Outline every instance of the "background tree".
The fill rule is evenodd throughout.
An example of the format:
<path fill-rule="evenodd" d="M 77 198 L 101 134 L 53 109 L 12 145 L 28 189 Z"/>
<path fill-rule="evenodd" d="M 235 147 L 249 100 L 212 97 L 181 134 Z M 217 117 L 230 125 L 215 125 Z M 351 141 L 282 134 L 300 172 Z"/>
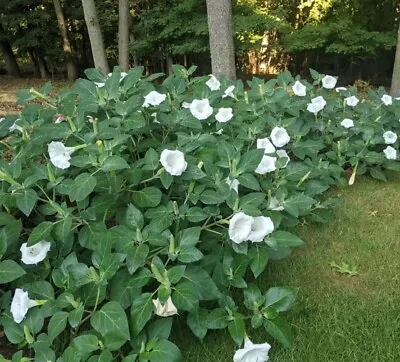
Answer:
<path fill-rule="evenodd" d="M 68 31 L 66 23 L 61 5 L 60 0 L 53 0 L 55 10 L 57 18 L 58 24 L 61 34 L 63 42 L 63 49 L 65 53 L 66 58 L 67 76 L 69 80 L 75 80 L 77 77 L 77 71 L 72 49 L 69 38 Z"/>
<path fill-rule="evenodd" d="M 129 4 L 128 0 L 119 0 L 119 17 L 118 40 L 118 55 L 119 59 L 118 63 L 123 71 L 127 72 L 129 68 L 129 22 L 130 24 Z"/>
<path fill-rule="evenodd" d="M 97 17 L 97 13 L 95 5 L 94 0 L 82 0 L 82 5 L 86 24 L 90 40 L 91 49 L 95 67 L 100 69 L 104 75 L 109 74 L 109 68 L 106 56 L 100 25 Z"/>
<path fill-rule="evenodd" d="M 212 73 L 217 76 L 224 75 L 231 79 L 236 79 L 235 53 L 234 48 L 232 22 L 232 7 L 231 0 L 206 0 L 210 46 Z"/>
<path fill-rule="evenodd" d="M 390 91 L 393 96 L 400 96 L 400 23 L 399 26 L 397 37 L 397 43 L 393 71 L 391 85 L 391 89 Z"/>

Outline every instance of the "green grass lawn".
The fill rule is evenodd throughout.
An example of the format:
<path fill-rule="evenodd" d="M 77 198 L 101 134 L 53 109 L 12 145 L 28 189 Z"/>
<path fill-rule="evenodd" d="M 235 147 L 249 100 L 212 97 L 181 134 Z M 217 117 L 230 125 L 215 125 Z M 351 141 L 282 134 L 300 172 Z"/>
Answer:
<path fill-rule="evenodd" d="M 281 346 L 265 333 L 262 328 L 255 331 L 249 330 L 251 339 L 258 342 L 267 340 L 272 346 L 270 357 L 273 362 L 330 362 L 375 361 L 379 362 L 400 361 L 400 181 L 400 174 L 391 174 L 387 183 L 359 177 L 353 186 L 333 192 L 343 198 L 343 204 L 334 214 L 330 223 L 326 225 L 314 224 L 300 226 L 297 231 L 306 243 L 287 259 L 270 262 L 264 275 L 259 278 L 258 284 L 264 290 L 271 286 L 300 286 L 300 291 L 296 306 L 284 316 L 291 326 L 294 337 L 294 347 L 290 349 Z M 231 361 L 236 348 L 227 333 L 210 331 L 202 344 L 192 336 L 189 330 L 183 327 L 176 334 L 176 342 L 184 352 L 185 361 Z M 340 265 L 344 262 L 357 269 L 360 274 L 353 276 L 339 273 L 329 265 L 333 261 Z"/>

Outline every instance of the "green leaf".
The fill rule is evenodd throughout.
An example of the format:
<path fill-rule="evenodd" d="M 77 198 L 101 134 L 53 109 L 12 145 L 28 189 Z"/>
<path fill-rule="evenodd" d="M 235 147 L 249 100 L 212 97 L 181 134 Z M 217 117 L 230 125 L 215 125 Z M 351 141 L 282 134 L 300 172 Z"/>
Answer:
<path fill-rule="evenodd" d="M 264 322 L 264 326 L 267 332 L 273 337 L 283 344 L 284 346 L 288 347 L 292 346 L 293 342 L 293 338 L 290 331 L 289 327 L 287 325 L 283 320 L 279 318 L 276 318 L 272 320 L 265 320 Z"/>
<path fill-rule="evenodd" d="M 124 310 L 119 303 L 114 301 L 110 301 L 104 305 L 100 310 L 95 312 L 91 315 L 90 322 L 93 328 L 107 340 L 110 336 L 113 341 L 117 340 L 121 342 L 120 346 L 116 348 L 118 348 L 124 344 L 130 337 L 128 321 L 126 314 Z M 106 347 L 111 350 L 115 349 L 109 347 L 106 342 Z"/>
<path fill-rule="evenodd" d="M 238 170 L 239 174 L 242 174 L 248 171 L 249 171 L 253 172 L 257 167 L 260 163 L 264 154 L 264 150 L 262 149 L 252 149 L 244 154 L 240 159 L 238 166 Z"/>
<path fill-rule="evenodd" d="M 25 270 L 18 264 L 15 261 L 6 259 L 8 260 L 0 262 L 0 284 L 4 284 L 12 281 L 17 279 L 26 274 Z"/>
<path fill-rule="evenodd" d="M 275 231 L 267 238 L 274 243 L 280 248 L 285 247 L 297 247 L 303 245 L 304 243 L 299 237 L 289 232 L 285 231 Z"/>
<path fill-rule="evenodd" d="M 136 245 L 131 247 L 128 251 L 127 258 L 126 256 L 127 267 L 130 274 L 132 274 L 140 267 L 144 266 L 146 262 L 146 257 L 148 256 L 149 252 L 149 246 L 145 244 L 139 244 L 141 245 Z"/>
<path fill-rule="evenodd" d="M 198 249 L 194 247 L 179 247 L 179 249 L 177 249 L 178 255 L 178 260 L 183 263 L 190 263 L 195 262 L 202 259 L 204 256 L 202 252 Z"/>
<path fill-rule="evenodd" d="M 182 280 L 190 283 L 195 291 L 197 295 L 200 300 L 212 300 L 217 299 L 221 296 L 220 292 L 216 286 L 214 282 L 207 271 L 200 267 L 194 266 L 187 266 Z"/>
<path fill-rule="evenodd" d="M 199 300 L 197 295 L 197 291 L 194 288 L 193 284 L 186 281 L 181 281 L 175 286 L 174 291 L 172 295 L 172 300 L 174 304 L 177 308 L 179 310 L 187 311 L 191 312 L 197 309 Z"/>
<path fill-rule="evenodd" d="M 99 349 L 99 342 L 98 338 L 94 335 L 90 334 L 85 334 L 87 335 L 82 335 L 74 338 L 72 342 L 71 341 L 71 346 L 76 349 L 76 350 L 80 356 L 86 356 L 90 355 L 90 353 L 98 349 Z"/>
<path fill-rule="evenodd" d="M 168 189 L 171 185 L 173 180 L 173 176 L 171 175 L 167 172 L 163 172 L 160 177 L 160 180 L 165 189 Z"/>
<path fill-rule="evenodd" d="M 240 208 L 249 207 L 247 206 L 257 207 L 263 203 L 266 199 L 266 195 L 264 193 L 258 192 L 253 192 L 255 193 L 250 193 L 240 198 L 239 205 Z"/>
<path fill-rule="evenodd" d="M 7 234 L 6 236 L 5 228 L 1 228 L 0 231 L 0 261 L 5 253 L 6 253 L 8 245 L 7 244 Z"/>
<path fill-rule="evenodd" d="M 67 238 L 69 233 L 71 232 L 72 224 L 72 216 L 68 215 L 62 221 L 57 224 L 55 230 L 56 234 L 60 241 L 65 242 Z"/>
<path fill-rule="evenodd" d="M 151 148 L 149 149 L 148 149 L 144 157 L 145 167 L 144 165 L 143 170 L 154 170 L 158 168 L 160 162 L 158 153 L 152 148 Z"/>
<path fill-rule="evenodd" d="M 290 213 L 292 215 L 296 217 L 307 214 L 312 205 L 316 202 L 313 198 L 306 195 L 299 194 L 294 196 L 293 196 L 284 200 L 283 205 L 286 211 Z"/>
<path fill-rule="evenodd" d="M 188 165 L 187 169 L 183 173 L 180 178 L 184 180 L 197 180 L 202 178 L 206 176 L 206 172 L 205 174 L 201 169 L 196 166 L 192 165 Z"/>
<path fill-rule="evenodd" d="M 115 68 L 114 69 L 110 77 L 107 78 L 105 84 L 104 88 L 105 98 L 111 100 L 109 99 L 114 99 L 118 98 L 119 94 L 119 88 L 121 73 L 119 69 Z"/>
<path fill-rule="evenodd" d="M 153 308 L 152 295 L 151 293 L 145 293 L 141 295 L 132 303 L 130 317 L 130 324 L 131 328 L 132 336 L 137 336 L 142 330 L 151 317 L 153 312 Z"/>
<path fill-rule="evenodd" d="M 237 313 L 236 313 L 231 321 L 228 322 L 228 330 L 231 336 L 237 345 L 241 345 L 245 336 L 245 325 L 244 321 L 243 316 Z"/>
<path fill-rule="evenodd" d="M 126 160 L 119 156 L 109 156 L 104 162 L 102 166 L 102 170 L 106 172 L 114 171 L 124 169 L 130 168 L 130 167 Z"/>
<path fill-rule="evenodd" d="M 168 280 L 169 280 L 171 284 L 175 284 L 179 282 L 179 281 L 183 276 L 186 269 L 186 266 L 184 265 L 180 265 L 169 268 L 167 272 Z"/>
<path fill-rule="evenodd" d="M 47 221 L 43 221 L 45 222 L 42 222 L 33 229 L 30 234 L 28 238 L 28 246 L 31 246 L 37 243 L 42 240 L 46 240 L 46 239 L 49 235 L 51 231 L 54 226 L 54 223 Z"/>
<path fill-rule="evenodd" d="M 228 325 L 228 318 L 229 316 L 225 308 L 216 308 L 209 313 L 205 321 L 205 323 L 208 329 L 225 329 Z"/>
<path fill-rule="evenodd" d="M 139 210 L 132 204 L 128 204 L 127 210 L 126 211 L 124 220 L 125 225 L 126 225 L 134 230 L 138 229 L 142 229 L 144 225 L 144 219 L 142 214 L 140 210 Z"/>
<path fill-rule="evenodd" d="M 271 287 L 265 295 L 265 307 L 272 308 L 278 312 L 288 311 L 293 305 L 297 296 L 299 289 L 292 287 Z"/>
<path fill-rule="evenodd" d="M 148 340 L 159 339 L 157 340 L 164 339 L 168 339 L 170 335 L 172 326 L 173 318 L 167 318 L 163 317 L 165 318 L 158 319 L 148 325 L 147 330 L 147 331 Z"/>
<path fill-rule="evenodd" d="M 207 219 L 208 215 L 202 208 L 198 207 L 192 207 L 186 212 L 186 216 L 190 222 L 200 222 L 206 219 Z"/>
<path fill-rule="evenodd" d="M 187 323 L 190 328 L 195 336 L 201 340 L 203 340 L 206 335 L 207 331 L 206 321 L 208 316 L 208 314 L 207 310 L 200 308 L 198 310 L 192 313 L 189 313 L 187 319 Z"/>
<path fill-rule="evenodd" d="M 178 362 L 182 361 L 182 355 L 179 349 L 176 345 L 171 342 L 167 340 L 160 340 L 152 343 L 152 350 L 148 353 L 147 357 L 150 362 Z"/>
<path fill-rule="evenodd" d="M 194 227 L 183 230 L 180 234 L 179 245 L 187 247 L 191 246 L 195 246 L 199 241 L 200 237 L 201 229 L 200 227 Z"/>
<path fill-rule="evenodd" d="M 256 177 L 252 174 L 245 173 L 245 174 L 240 175 L 238 178 L 239 184 L 250 189 L 255 191 L 259 191 L 260 189 L 260 185 Z"/>
<path fill-rule="evenodd" d="M 150 207 L 154 207 L 158 205 L 161 201 L 162 194 L 160 190 L 158 188 L 154 187 L 148 187 L 138 191 L 134 191 L 133 194 L 133 202 L 134 202 L 136 206 L 143 208 Z"/>
<path fill-rule="evenodd" d="M 67 324 L 68 318 L 69 313 L 67 312 L 61 311 L 57 311 L 51 318 L 48 325 L 48 335 L 52 342 L 61 332 L 63 332 L 64 331 Z"/>
<path fill-rule="evenodd" d="M 97 183 L 97 181 L 95 177 L 88 173 L 82 173 L 76 177 L 74 181 L 69 189 L 68 194 L 71 201 L 81 201 L 85 199 L 94 189 Z"/>
<path fill-rule="evenodd" d="M 200 195 L 200 201 L 204 204 L 209 205 L 218 204 L 224 202 L 225 198 L 226 197 L 224 197 L 213 190 L 207 189 Z"/>
<path fill-rule="evenodd" d="M 267 264 L 269 258 L 269 254 L 267 248 L 261 246 L 259 247 L 256 246 L 251 248 L 248 254 L 251 260 L 250 263 L 250 267 L 252 271 L 255 278 L 256 278 L 264 271 Z"/>
<path fill-rule="evenodd" d="M 30 189 L 26 190 L 22 190 L 22 192 L 17 192 L 16 195 L 16 203 L 18 208 L 27 216 L 29 216 L 31 212 L 35 205 L 38 198 L 37 194 L 33 189 Z"/>

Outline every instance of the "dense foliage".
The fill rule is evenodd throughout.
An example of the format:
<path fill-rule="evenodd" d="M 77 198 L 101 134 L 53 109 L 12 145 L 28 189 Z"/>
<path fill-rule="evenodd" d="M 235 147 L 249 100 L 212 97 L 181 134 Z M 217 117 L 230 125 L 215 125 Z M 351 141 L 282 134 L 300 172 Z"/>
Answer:
<path fill-rule="evenodd" d="M 10 116 L 0 121 L 2 156 L 0 163 L 0 239 L 1 327 L 10 343 L 19 347 L 14 360 L 30 355 L 37 361 L 111 361 L 115 358 L 125 361 L 166 361 L 181 361 L 180 349 L 169 340 L 172 325 L 178 321 L 171 316 L 179 313 L 197 337 L 202 340 L 209 329 L 227 329 L 239 347 L 245 339 L 245 348 L 236 351 L 235 361 L 240 361 L 247 352 L 267 354 L 269 344 L 253 345 L 247 338 L 253 328 L 261 328 L 288 347 L 292 341 L 289 329 L 281 315 L 292 307 L 298 291 L 295 287 L 267 285 L 261 291 L 254 282 L 266 267 L 269 259 L 284 257 L 303 243 L 291 230 L 303 219 L 327 223 L 330 209 L 338 202 L 321 195 L 331 186 L 355 182 L 356 174 L 369 172 L 372 177 L 385 180 L 384 169 L 400 169 L 397 159 L 400 101 L 385 94 L 383 90 L 371 91 L 367 99 L 357 99 L 356 89 L 335 88 L 336 78 L 312 72 L 314 84 L 294 79 L 288 71 L 267 82 L 255 78 L 246 85 L 212 77 L 190 78 L 195 69 L 174 66 L 174 74 L 160 82 L 160 74 L 144 78 L 141 66 L 123 75 L 117 67 L 106 80 L 97 70 L 86 70 L 87 79 L 79 79 L 71 90 L 62 91 L 54 100 L 48 97 L 51 87 L 48 83 L 42 90 L 27 90 L 19 92 L 19 102 L 28 104 L 18 118 Z"/>

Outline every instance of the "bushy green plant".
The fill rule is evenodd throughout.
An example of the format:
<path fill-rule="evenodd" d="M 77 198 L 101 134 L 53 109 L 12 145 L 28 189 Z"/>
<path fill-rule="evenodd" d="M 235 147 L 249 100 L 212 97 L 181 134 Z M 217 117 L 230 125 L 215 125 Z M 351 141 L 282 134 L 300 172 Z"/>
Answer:
<path fill-rule="evenodd" d="M 333 89 L 337 79 L 312 71 L 314 85 L 295 79 L 287 72 L 268 82 L 255 78 L 246 85 L 212 77 L 190 78 L 195 69 L 174 66 L 174 74 L 160 82 L 161 73 L 144 78 L 140 66 L 122 74 L 117 67 L 106 80 L 97 70 L 86 70 L 87 79 L 79 79 L 71 90 L 63 91 L 54 100 L 48 97 L 51 87 L 20 91 L 19 102 L 28 104 L 18 117 L 8 117 L 0 122 L 0 131 L 3 159 L 0 163 L 1 192 L 0 239 L 1 326 L 9 342 L 19 348 L 12 361 L 20 361 L 27 352 L 38 361 L 178 361 L 182 358 L 179 348 L 169 340 L 174 315 L 179 313 L 197 337 L 202 340 L 209 329 L 227 329 L 239 347 L 245 340 L 245 347 L 236 351 L 234 361 L 242 361 L 248 353 L 266 358 L 269 344 L 254 345 L 248 338 L 250 328 L 262 328 L 288 347 L 292 342 L 289 329 L 280 314 L 290 309 L 299 291 L 294 287 L 267 286 L 263 291 L 254 282 L 272 258 L 282 258 L 304 242 L 290 231 L 303 218 L 318 222 L 328 222 L 329 209 L 338 202 L 321 196 L 331 185 L 345 185 L 345 170 L 351 170 L 350 184 L 354 182 L 356 173 L 370 172 L 373 177 L 384 179 L 384 168 L 399 169 L 396 150 L 400 113 L 400 101 L 383 94 L 383 90 L 371 91 L 370 99 L 357 100 L 355 89 Z"/>

